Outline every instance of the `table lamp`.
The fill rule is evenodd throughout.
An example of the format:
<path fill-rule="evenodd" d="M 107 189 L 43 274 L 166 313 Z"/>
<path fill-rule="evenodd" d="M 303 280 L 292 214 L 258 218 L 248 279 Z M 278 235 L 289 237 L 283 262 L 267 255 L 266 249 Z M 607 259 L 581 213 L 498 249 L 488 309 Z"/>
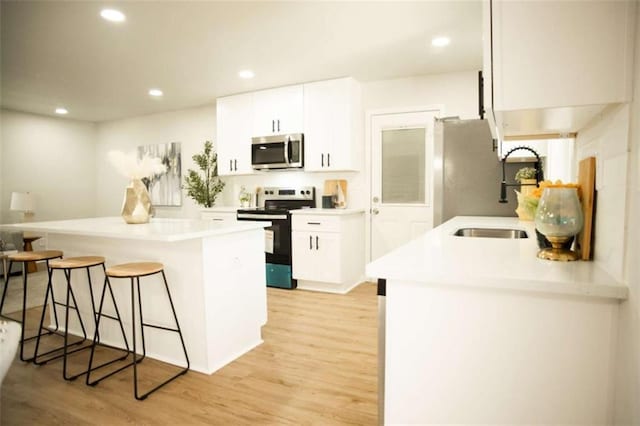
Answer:
<path fill-rule="evenodd" d="M 15 211 L 23 211 L 23 221 L 28 222 L 33 218 L 35 206 L 35 198 L 32 194 L 28 192 L 24 193 L 18 192 L 12 192 L 10 206 L 10 210 Z"/>

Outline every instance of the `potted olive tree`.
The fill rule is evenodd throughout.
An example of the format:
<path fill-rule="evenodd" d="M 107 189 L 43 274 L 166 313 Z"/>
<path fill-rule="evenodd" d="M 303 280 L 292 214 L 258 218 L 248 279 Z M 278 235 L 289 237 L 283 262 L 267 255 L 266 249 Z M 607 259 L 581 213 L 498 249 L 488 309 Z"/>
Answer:
<path fill-rule="evenodd" d="M 192 159 L 198 166 L 202 174 L 192 169 L 188 169 L 183 188 L 187 190 L 187 195 L 192 198 L 198 204 L 207 208 L 214 206 L 216 198 L 223 189 L 226 184 L 218 178 L 217 169 L 217 155 L 213 149 L 212 141 L 205 141 L 203 152 L 193 155 Z"/>

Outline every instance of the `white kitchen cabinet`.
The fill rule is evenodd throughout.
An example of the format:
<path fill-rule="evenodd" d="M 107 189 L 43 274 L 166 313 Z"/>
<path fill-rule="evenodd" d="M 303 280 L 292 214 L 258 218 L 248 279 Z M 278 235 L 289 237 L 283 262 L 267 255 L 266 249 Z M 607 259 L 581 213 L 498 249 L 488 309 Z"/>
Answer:
<path fill-rule="evenodd" d="M 305 148 L 305 171 L 340 171 L 359 170 L 361 166 L 362 148 L 362 127 L 363 123 L 361 105 L 361 91 L 359 83 L 350 77 L 304 84 L 304 126 Z"/>
<path fill-rule="evenodd" d="M 632 72 L 635 1 L 552 2 L 486 0 L 484 4 L 484 52 L 485 104 L 489 116 L 493 115 L 501 135 L 509 136 L 535 134 L 577 132 L 608 104 L 630 101 Z"/>
<path fill-rule="evenodd" d="M 251 93 L 218 98 L 216 103 L 217 133 L 218 174 L 222 176 L 227 175 L 239 175 L 254 173 L 251 164 L 251 122 L 253 114 L 253 98 Z"/>
<path fill-rule="evenodd" d="M 294 278 L 301 280 L 316 281 L 329 283 L 340 284 L 343 280 L 343 272 L 340 266 L 342 257 L 340 239 L 340 234 L 335 232 L 328 232 L 292 231 L 292 243 L 295 248 L 293 249 L 297 258 L 294 264 L 294 270 L 293 274 Z"/>
<path fill-rule="evenodd" d="M 303 130 L 303 85 L 293 85 L 284 87 L 260 91 L 253 93 L 253 102 L 252 135 L 257 137 L 278 134 L 301 133 Z"/>
<path fill-rule="evenodd" d="M 303 289 L 345 294 L 364 279 L 364 210 L 356 210 L 306 209 L 292 212 L 292 277 L 298 280 L 298 288 Z"/>
<path fill-rule="evenodd" d="M 211 220 L 217 222 L 223 222 L 230 223 L 237 222 L 237 208 L 234 207 L 230 208 L 222 207 L 224 208 L 214 208 L 209 209 L 201 211 L 201 219 L 206 220 Z"/>

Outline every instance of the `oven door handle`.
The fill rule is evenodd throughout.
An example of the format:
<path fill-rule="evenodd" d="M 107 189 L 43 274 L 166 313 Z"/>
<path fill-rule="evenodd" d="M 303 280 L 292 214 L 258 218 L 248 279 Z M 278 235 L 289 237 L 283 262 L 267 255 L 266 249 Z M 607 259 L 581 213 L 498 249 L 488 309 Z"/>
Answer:
<path fill-rule="evenodd" d="M 286 164 L 290 164 L 290 157 L 289 153 L 290 145 L 289 146 L 290 141 L 290 137 L 288 134 L 286 137 L 285 135 L 284 146 L 284 159 Z"/>
<path fill-rule="evenodd" d="M 270 220 L 287 220 L 289 216 L 285 215 L 280 215 L 260 214 L 238 214 L 236 219 L 247 219 Z"/>

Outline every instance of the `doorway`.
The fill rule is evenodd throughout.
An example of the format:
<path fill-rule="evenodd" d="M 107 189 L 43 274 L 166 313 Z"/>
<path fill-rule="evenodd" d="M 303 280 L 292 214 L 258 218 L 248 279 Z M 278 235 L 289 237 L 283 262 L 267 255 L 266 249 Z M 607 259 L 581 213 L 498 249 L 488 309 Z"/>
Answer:
<path fill-rule="evenodd" d="M 432 171 L 434 119 L 441 114 L 439 109 L 427 109 L 422 111 L 375 114 L 371 116 L 371 130 L 370 137 L 371 147 L 370 248 L 370 257 L 372 261 L 380 257 L 429 230 L 433 225 L 432 192 Z"/>

